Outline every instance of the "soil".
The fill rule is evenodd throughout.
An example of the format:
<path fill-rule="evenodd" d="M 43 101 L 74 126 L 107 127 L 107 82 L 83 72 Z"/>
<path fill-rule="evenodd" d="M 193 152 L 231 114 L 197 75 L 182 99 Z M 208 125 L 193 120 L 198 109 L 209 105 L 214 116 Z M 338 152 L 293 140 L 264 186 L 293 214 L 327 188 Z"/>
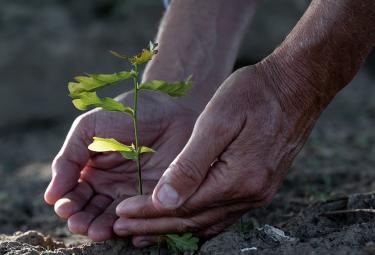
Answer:
<path fill-rule="evenodd" d="M 375 188 L 375 115 L 374 86 L 357 86 L 346 90 L 340 95 L 323 115 L 313 132 L 310 139 L 292 166 L 282 188 L 268 207 L 252 211 L 243 217 L 242 224 L 236 224 L 214 238 L 204 241 L 196 254 L 375 254 L 375 194 L 371 193 Z M 43 193 L 50 177 L 50 161 L 62 143 L 70 121 L 44 120 L 2 130 L 0 134 L 0 254 L 128 254 L 157 254 L 157 248 L 141 250 L 133 249 L 128 240 L 113 240 L 101 243 L 94 243 L 81 236 L 70 234 L 64 222 L 54 215 L 53 209 L 43 202 Z"/>

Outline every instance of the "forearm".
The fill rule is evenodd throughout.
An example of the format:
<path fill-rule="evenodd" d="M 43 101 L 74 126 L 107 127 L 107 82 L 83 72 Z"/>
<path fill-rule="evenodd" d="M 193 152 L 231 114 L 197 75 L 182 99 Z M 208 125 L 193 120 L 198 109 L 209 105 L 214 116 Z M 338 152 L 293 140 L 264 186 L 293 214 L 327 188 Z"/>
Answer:
<path fill-rule="evenodd" d="M 223 0 L 173 0 L 161 23 L 156 41 L 159 43 L 159 52 L 146 68 L 143 78 L 144 80 L 159 79 L 170 81 L 180 80 L 185 79 L 188 75 L 193 75 L 194 86 L 186 97 L 180 99 L 184 105 L 200 110 L 203 109 L 205 105 L 222 82 L 230 73 L 233 67 L 243 34 L 249 20 L 254 12 L 256 0 L 235 0 L 231 1 Z"/>
<path fill-rule="evenodd" d="M 290 83 L 280 85 L 281 94 L 292 99 L 292 104 L 309 108 L 313 107 L 323 109 L 337 93 L 341 89 L 347 85 L 357 72 L 366 57 L 375 43 L 375 0 L 313 0 L 307 11 L 280 47 L 263 62 L 272 65 L 273 72 L 280 76 L 287 76 Z"/>

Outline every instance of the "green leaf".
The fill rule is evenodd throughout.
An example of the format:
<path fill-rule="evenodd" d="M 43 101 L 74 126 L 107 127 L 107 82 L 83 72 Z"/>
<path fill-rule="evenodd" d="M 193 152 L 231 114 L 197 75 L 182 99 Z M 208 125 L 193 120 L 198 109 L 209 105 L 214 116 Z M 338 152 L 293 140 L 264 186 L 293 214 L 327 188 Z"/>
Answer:
<path fill-rule="evenodd" d="M 151 148 L 145 146 L 141 146 L 140 149 L 140 154 L 145 153 L 153 153 L 156 151 Z"/>
<path fill-rule="evenodd" d="M 115 111 L 127 113 L 132 116 L 133 116 L 134 112 L 130 107 L 125 106 L 121 103 L 111 98 L 105 97 L 107 98 L 99 98 L 96 93 L 97 92 L 82 92 L 82 93 L 75 96 L 72 101 L 75 107 L 80 110 L 86 110 L 90 108 L 100 107 L 105 110 L 110 111 Z"/>
<path fill-rule="evenodd" d="M 134 148 L 131 146 L 125 145 L 112 138 L 107 138 L 93 137 L 93 142 L 88 146 L 89 150 L 97 152 L 106 152 L 110 151 L 123 152 L 134 152 Z"/>
<path fill-rule="evenodd" d="M 156 43 L 150 42 L 149 44 L 149 48 L 147 49 L 143 49 L 142 52 L 135 56 L 129 58 L 129 62 L 133 64 L 134 65 L 139 65 L 147 62 L 151 60 L 156 53 L 157 55 L 157 48 L 158 44 Z M 124 57 L 124 55 L 120 55 L 120 57 Z"/>
<path fill-rule="evenodd" d="M 110 53 L 114 56 L 118 58 L 123 59 L 129 61 L 129 57 L 125 55 L 124 55 L 112 50 L 110 50 Z"/>
<path fill-rule="evenodd" d="M 199 238 L 193 236 L 192 233 L 186 233 L 180 236 L 176 234 L 168 234 L 164 236 L 167 238 L 167 243 L 169 248 L 172 249 L 173 252 L 177 252 L 194 251 L 198 250 L 198 246 Z"/>
<path fill-rule="evenodd" d="M 111 74 L 88 74 L 88 76 L 78 76 L 74 78 L 76 82 L 69 82 L 68 87 L 70 93 L 72 97 L 74 97 L 84 92 L 91 92 L 96 90 L 123 80 L 131 78 L 136 73 L 133 71 L 128 72 L 125 71 Z"/>
<path fill-rule="evenodd" d="M 164 93 L 172 97 L 180 97 L 186 94 L 188 90 L 192 87 L 192 83 L 191 76 L 190 76 L 184 81 L 177 81 L 173 83 L 169 83 L 165 81 L 161 80 L 154 80 L 140 84 L 139 88 L 144 90 L 148 90 L 157 91 Z"/>

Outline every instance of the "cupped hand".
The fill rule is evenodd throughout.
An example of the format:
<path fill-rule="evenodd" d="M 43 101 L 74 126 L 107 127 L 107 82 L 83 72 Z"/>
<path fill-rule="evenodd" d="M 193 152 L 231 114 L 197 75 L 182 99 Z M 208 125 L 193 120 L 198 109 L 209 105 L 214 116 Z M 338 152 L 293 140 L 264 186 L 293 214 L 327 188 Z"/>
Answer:
<path fill-rule="evenodd" d="M 115 233 L 121 236 L 134 235 L 133 243 L 139 246 L 151 245 L 157 239 L 155 235 L 169 233 L 193 232 L 199 235 L 208 236 L 216 234 L 234 222 L 244 213 L 254 208 L 265 206 L 271 201 L 294 158 L 302 147 L 320 113 L 319 96 L 313 89 L 307 89 L 310 85 L 299 80 L 291 78 L 285 70 L 278 69 L 263 62 L 254 66 L 243 68 L 233 73 L 221 86 L 199 117 L 196 123 L 191 137 L 182 151 L 163 174 L 152 195 L 137 196 L 125 200 L 117 206 L 117 213 L 120 217 L 114 225 Z"/>
<path fill-rule="evenodd" d="M 108 138 L 114 138 L 125 144 L 130 144 L 134 141 L 133 124 L 131 118 L 124 113 L 106 112 L 96 109 L 79 116 L 74 122 L 63 146 L 53 162 L 52 168 L 53 176 L 45 194 L 45 202 L 55 206 L 55 212 L 61 217 L 68 220 L 68 228 L 74 233 L 88 235 L 92 240 L 99 241 L 109 239 L 113 236 L 113 224 L 117 218 L 115 211 L 116 205 L 124 199 L 138 194 L 136 167 L 134 162 L 122 158 L 120 154 L 114 153 L 95 154 L 89 151 L 87 147 L 92 141 L 93 136 Z M 163 95 L 155 93 L 142 92 L 139 98 L 139 128 L 140 144 L 155 149 L 156 153 L 142 156 L 143 189 L 146 195 L 151 192 L 164 171 L 186 143 L 191 133 L 197 114 L 193 110 L 184 108 L 175 101 Z M 119 99 L 128 105 L 132 105 L 133 93 L 126 93 Z"/>

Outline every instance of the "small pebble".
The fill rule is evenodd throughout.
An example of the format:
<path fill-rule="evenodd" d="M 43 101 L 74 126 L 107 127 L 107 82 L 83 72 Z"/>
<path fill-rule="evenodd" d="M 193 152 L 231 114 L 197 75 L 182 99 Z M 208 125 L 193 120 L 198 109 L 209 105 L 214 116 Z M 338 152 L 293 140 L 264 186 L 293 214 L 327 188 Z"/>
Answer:
<path fill-rule="evenodd" d="M 249 248 L 245 248 L 241 249 L 241 253 L 247 252 L 250 251 L 255 251 L 258 249 L 255 247 L 247 247 Z"/>

